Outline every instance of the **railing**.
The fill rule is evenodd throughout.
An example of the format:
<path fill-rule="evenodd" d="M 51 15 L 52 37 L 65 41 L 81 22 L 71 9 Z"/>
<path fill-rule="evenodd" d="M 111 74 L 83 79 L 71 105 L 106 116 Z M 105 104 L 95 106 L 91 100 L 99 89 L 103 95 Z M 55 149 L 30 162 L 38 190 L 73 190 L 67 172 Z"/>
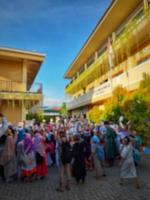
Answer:
<path fill-rule="evenodd" d="M 0 80 L 0 92 L 21 92 L 36 93 L 42 93 L 42 84 L 38 83 L 34 83 L 29 90 L 27 90 L 27 86 L 26 83 L 17 81 L 4 80 Z"/>
<path fill-rule="evenodd" d="M 128 38 L 128 36 L 134 32 L 142 21 L 146 20 L 144 19 L 149 19 L 150 13 L 150 5 L 146 11 L 144 9 L 143 11 L 140 15 L 129 21 L 122 32 L 116 39 L 116 40 L 113 45 L 113 48 L 116 49 L 118 48 L 118 44 L 124 44 L 124 39 Z M 81 81 L 82 82 L 90 76 L 91 76 L 92 72 L 98 68 L 100 63 L 102 63 L 107 59 L 108 61 L 108 52 L 107 50 L 91 65 L 90 66 L 90 67 L 82 73 L 80 74 L 78 78 L 66 86 L 65 91 L 66 93 L 71 94 L 75 92 L 73 91 L 75 88 L 79 88 L 79 84 L 81 88 L 82 86 L 83 88 L 83 82 L 81 85 Z M 94 78 L 93 76 L 93 80 L 94 82 Z M 86 84 L 85 85 L 86 87 Z"/>
<path fill-rule="evenodd" d="M 114 78 L 112 78 L 112 81 L 108 81 L 95 88 L 94 89 L 79 97 L 72 100 L 68 101 L 67 106 L 68 110 L 70 110 L 81 107 L 82 106 L 102 100 L 111 96 L 113 89 L 120 85 L 121 85 L 125 88 L 129 88 L 127 89 L 132 90 L 136 89 L 136 88 L 142 79 L 143 77 L 143 73 L 145 72 L 150 74 L 150 68 L 147 67 L 150 65 L 150 58 L 148 61 L 144 62 L 133 68 L 129 69 L 128 74 L 125 72 Z"/>

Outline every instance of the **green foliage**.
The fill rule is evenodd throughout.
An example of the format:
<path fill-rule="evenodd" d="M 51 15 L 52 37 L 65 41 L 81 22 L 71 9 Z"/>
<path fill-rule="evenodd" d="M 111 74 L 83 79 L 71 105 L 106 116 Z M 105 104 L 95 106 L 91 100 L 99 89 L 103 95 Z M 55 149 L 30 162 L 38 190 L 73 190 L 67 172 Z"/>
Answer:
<path fill-rule="evenodd" d="M 108 101 L 105 105 L 105 111 L 104 109 L 103 113 L 101 117 L 101 120 L 113 121 L 113 122 L 117 123 L 119 118 L 121 115 L 121 108 L 118 103 L 111 101 L 113 102 Z"/>
<path fill-rule="evenodd" d="M 113 92 L 113 101 L 117 103 L 118 104 L 120 104 L 124 101 L 127 94 L 127 90 L 121 86 L 119 86 L 115 88 Z"/>
<path fill-rule="evenodd" d="M 145 73 L 143 75 L 143 79 L 140 84 L 139 91 L 141 95 L 142 93 L 142 95 L 145 99 L 149 99 L 150 97 L 150 75 Z"/>
<path fill-rule="evenodd" d="M 61 110 L 60 112 L 63 117 L 66 117 L 68 115 L 66 103 L 62 103 Z"/>
<path fill-rule="evenodd" d="M 120 86 L 119 86 L 115 88 L 113 92 L 113 96 L 112 96 L 111 100 L 109 100 L 104 104 L 104 108 L 105 108 L 101 117 L 102 120 L 106 120 L 115 122 L 116 123 L 117 123 L 119 118 L 122 114 L 122 112 L 121 107 L 125 99 L 127 92 L 128 91 Z"/>
<path fill-rule="evenodd" d="M 96 124 L 98 124 L 100 122 L 102 111 L 96 106 L 94 107 L 87 113 L 87 117 L 89 121 L 94 122 Z"/>
<path fill-rule="evenodd" d="M 35 121 L 42 122 L 44 118 L 44 116 L 37 113 L 36 114 L 30 113 L 28 114 L 27 114 L 26 118 L 27 120 L 31 120 L 35 119 Z"/>
<path fill-rule="evenodd" d="M 149 144 L 150 146 L 150 126 L 147 122 L 150 118 L 150 75 L 147 74 L 143 74 L 143 80 L 141 81 L 139 89 L 137 91 L 130 93 L 126 90 L 120 86 L 114 89 L 112 98 L 107 101 L 104 105 L 104 110 L 99 110 L 98 107 L 95 107 L 88 112 L 88 119 L 98 124 L 100 120 L 105 120 L 112 121 L 118 123 L 119 118 L 122 114 L 124 116 L 126 121 L 130 121 L 131 123 L 131 129 L 135 129 L 139 132 L 143 139 L 145 144 Z"/>

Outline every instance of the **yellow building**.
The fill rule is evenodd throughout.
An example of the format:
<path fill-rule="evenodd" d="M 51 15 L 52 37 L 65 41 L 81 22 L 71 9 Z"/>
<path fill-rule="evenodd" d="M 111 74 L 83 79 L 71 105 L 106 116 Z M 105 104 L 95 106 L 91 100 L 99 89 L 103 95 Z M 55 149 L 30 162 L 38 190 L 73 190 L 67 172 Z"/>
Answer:
<path fill-rule="evenodd" d="M 71 113 L 76 115 L 87 112 L 89 108 L 93 107 L 95 104 L 99 106 L 99 108 L 103 108 L 104 101 L 111 97 L 113 89 L 119 85 L 121 85 L 130 91 L 137 89 L 142 78 L 144 72 L 150 73 L 150 1 L 146 0 L 132 0 L 128 1 L 122 0 L 114 0 L 111 4 L 102 17 L 92 33 L 66 72 L 64 77 L 67 79 L 72 79 L 65 89 L 65 93 L 72 99 L 67 104 L 68 109 Z"/>
<path fill-rule="evenodd" d="M 0 48 L 0 113 L 2 113 L 7 117 L 9 122 L 17 124 L 20 121 L 25 120 L 25 119 L 27 112 L 28 108 L 29 109 L 36 104 L 42 103 L 42 85 L 40 84 L 33 84 L 33 82 L 39 70 L 41 65 L 44 60 L 45 56 L 44 54 L 36 53 L 32 52 L 6 48 Z"/>

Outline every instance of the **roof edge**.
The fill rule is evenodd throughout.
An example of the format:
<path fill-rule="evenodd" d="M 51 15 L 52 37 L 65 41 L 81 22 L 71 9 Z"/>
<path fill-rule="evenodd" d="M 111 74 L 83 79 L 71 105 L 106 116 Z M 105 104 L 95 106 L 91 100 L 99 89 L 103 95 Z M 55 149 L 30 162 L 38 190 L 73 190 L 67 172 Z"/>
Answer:
<path fill-rule="evenodd" d="M 15 53 L 19 53 L 32 55 L 37 56 L 46 57 L 46 54 L 32 51 L 18 49 L 16 48 L 2 47 L 0 47 L 0 51 L 10 51 Z"/>
<path fill-rule="evenodd" d="M 92 32 L 91 33 L 88 37 L 86 41 L 84 43 L 82 47 L 79 51 L 77 55 L 67 70 L 64 75 L 64 78 L 67 79 L 72 79 L 69 77 L 67 77 L 67 73 L 69 72 L 69 69 L 70 71 L 72 67 L 75 62 L 81 53 L 84 48 L 88 43 L 88 42 L 96 30 L 100 24 L 101 22 L 109 11 L 113 5 L 116 5 L 114 4 L 118 1 L 116 0 L 113 1 L 113 0 L 112 1 L 108 7 L 105 11 L 103 15 L 101 16 Z"/>

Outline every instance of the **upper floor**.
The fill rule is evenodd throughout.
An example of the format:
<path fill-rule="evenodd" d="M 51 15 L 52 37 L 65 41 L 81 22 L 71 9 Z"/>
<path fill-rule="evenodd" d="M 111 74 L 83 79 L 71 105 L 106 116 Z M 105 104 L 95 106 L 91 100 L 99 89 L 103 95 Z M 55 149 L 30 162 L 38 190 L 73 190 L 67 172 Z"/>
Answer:
<path fill-rule="evenodd" d="M 116 0 L 109 8 L 106 12 L 94 31 L 87 41 L 74 61 L 68 70 L 65 75 L 66 78 L 71 78 L 71 82 L 67 85 L 65 90 L 67 94 L 72 95 L 76 97 L 84 94 L 95 87 L 95 83 L 102 84 L 106 82 L 110 79 L 110 73 L 108 73 L 111 69 L 112 76 L 116 76 L 126 70 L 128 65 L 125 66 L 124 69 L 119 69 L 124 62 L 132 59 L 133 63 L 129 67 L 135 66 L 143 60 L 149 57 L 150 52 L 149 49 L 150 40 L 149 36 L 150 30 L 150 8 L 149 1 L 146 0 L 142 1 L 135 0 L 131 1 L 127 4 L 123 4 L 126 2 L 121 0 Z M 89 55 L 90 50 L 86 48 L 94 48 Z M 121 7 L 124 9 L 120 12 Z M 107 33 L 107 37 L 103 35 Z M 118 10 L 119 12 L 115 12 Z M 122 19 L 120 22 L 120 18 Z"/>
<path fill-rule="evenodd" d="M 40 67 L 44 60 L 45 56 L 44 54 L 32 52 L 6 48 L 0 48 L 0 91 L 1 93 L 12 92 L 10 93 L 18 92 L 23 93 L 30 92 L 41 93 L 42 89 L 42 85 L 40 84 L 33 84 L 35 78 L 40 68 Z"/>

